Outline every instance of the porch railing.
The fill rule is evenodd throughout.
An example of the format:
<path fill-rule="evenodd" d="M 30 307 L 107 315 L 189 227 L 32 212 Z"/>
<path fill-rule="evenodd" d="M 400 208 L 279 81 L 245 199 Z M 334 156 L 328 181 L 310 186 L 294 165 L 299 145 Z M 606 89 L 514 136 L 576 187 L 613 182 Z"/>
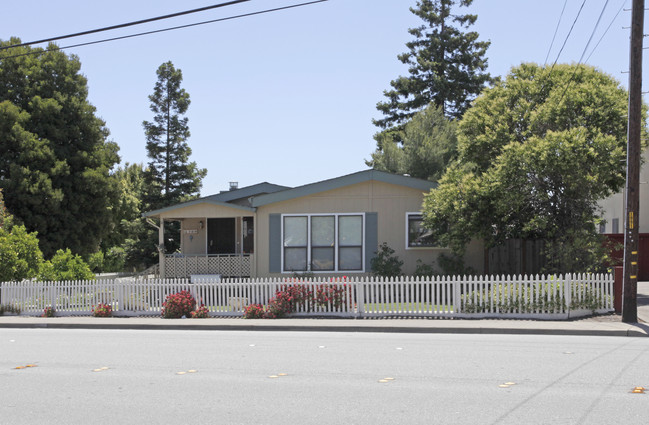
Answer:
<path fill-rule="evenodd" d="M 216 255 L 167 255 L 165 258 L 165 278 L 187 278 L 193 275 L 220 275 L 223 277 L 250 277 L 252 274 L 253 254 L 220 254 Z"/>

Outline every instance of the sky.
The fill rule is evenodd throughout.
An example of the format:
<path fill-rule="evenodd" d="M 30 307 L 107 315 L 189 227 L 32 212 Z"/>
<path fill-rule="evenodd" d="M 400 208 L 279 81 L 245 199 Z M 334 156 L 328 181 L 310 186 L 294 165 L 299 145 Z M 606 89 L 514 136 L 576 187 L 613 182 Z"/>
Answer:
<path fill-rule="evenodd" d="M 391 80 L 409 72 L 397 58 L 412 38 L 407 30 L 423 22 L 409 11 L 417 0 L 332 0 L 307 6 L 105 43 L 67 49 L 66 53 L 78 55 L 89 86 L 89 99 L 111 133 L 110 138 L 120 146 L 121 163 L 147 163 L 142 121 L 153 119 L 148 98 L 156 82 L 156 69 L 167 60 L 183 71 L 183 87 L 192 98 L 188 113 L 192 159 L 208 170 L 200 195 L 205 196 L 229 189 L 229 182 L 238 182 L 239 187 L 265 182 L 294 187 L 367 169 L 365 162 L 376 148 L 372 119 L 382 117 L 376 108 Z M 486 53 L 491 76 L 505 76 L 512 67 L 524 62 L 547 63 L 577 63 L 583 55 L 587 62 L 610 75 L 627 87 L 630 14 L 631 0 L 522 0 L 474 0 L 473 4 L 456 12 L 478 14 L 478 20 L 471 30 L 479 32 L 480 40 L 492 42 Z M 1 0 L 0 39 L 6 40 L 15 35 L 26 42 L 149 18 L 224 2 L 220 0 L 112 0 L 104 3 L 84 0 Z M 246 3 L 157 22 L 56 42 L 63 46 L 221 18 L 301 3 L 306 0 L 253 0 Z"/>

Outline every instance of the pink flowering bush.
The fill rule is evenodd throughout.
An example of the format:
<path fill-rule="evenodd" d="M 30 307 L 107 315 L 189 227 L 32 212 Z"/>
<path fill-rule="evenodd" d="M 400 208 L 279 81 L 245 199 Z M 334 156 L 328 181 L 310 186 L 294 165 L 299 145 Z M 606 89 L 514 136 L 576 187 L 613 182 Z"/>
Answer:
<path fill-rule="evenodd" d="M 338 285 L 330 284 L 325 284 L 317 286 L 316 292 L 315 303 L 324 308 L 331 304 L 332 309 L 337 310 L 343 307 L 345 302 L 345 299 L 350 297 L 350 292 L 347 284 Z"/>
<path fill-rule="evenodd" d="M 93 317 L 111 317 L 112 315 L 112 306 L 107 304 L 102 303 L 98 303 L 95 307 L 93 304 L 92 313 Z"/>
<path fill-rule="evenodd" d="M 266 312 L 263 305 L 259 304 L 250 304 L 244 308 L 244 318 L 249 319 L 260 319 L 265 317 Z"/>
<path fill-rule="evenodd" d="M 201 305 L 196 311 L 192 311 L 191 313 L 191 317 L 194 318 L 209 318 L 209 312 L 208 308 L 201 304 Z"/>
<path fill-rule="evenodd" d="M 50 306 L 45 308 L 43 313 L 41 317 L 54 317 L 55 315 L 55 310 L 54 308 Z"/>
<path fill-rule="evenodd" d="M 196 301 L 189 291 L 184 290 L 180 292 L 173 294 L 167 296 L 163 305 L 161 314 L 163 318 L 173 318 L 190 317 L 192 311 L 194 311 L 196 307 Z"/>
<path fill-rule="evenodd" d="M 325 308 L 331 307 L 332 310 L 341 310 L 344 306 L 347 299 L 351 302 L 351 294 L 350 287 L 344 282 L 346 278 L 333 280 L 331 284 L 320 284 L 315 286 L 299 284 L 285 284 L 276 293 L 274 297 L 269 300 L 268 306 L 264 309 L 264 306 L 260 304 L 251 304 L 244 309 L 244 318 L 265 318 L 269 319 L 280 318 L 297 311 L 313 311 L 316 307 Z"/>

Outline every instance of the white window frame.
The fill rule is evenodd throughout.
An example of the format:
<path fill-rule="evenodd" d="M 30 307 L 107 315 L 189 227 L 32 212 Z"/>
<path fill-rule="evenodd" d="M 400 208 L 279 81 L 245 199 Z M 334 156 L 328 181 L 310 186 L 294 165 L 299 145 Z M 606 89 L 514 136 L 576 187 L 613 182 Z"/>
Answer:
<path fill-rule="evenodd" d="M 405 217 L 405 250 L 428 250 L 443 249 L 445 248 L 437 245 L 429 246 L 409 246 L 409 222 L 411 216 L 419 216 L 423 218 L 423 212 L 406 212 Z"/>
<path fill-rule="evenodd" d="M 347 273 L 365 273 L 365 252 L 366 244 L 365 240 L 366 236 L 366 220 L 365 213 L 291 213 L 289 214 L 281 214 L 281 239 L 282 243 L 281 248 L 281 273 L 286 274 L 305 272 L 296 270 L 285 270 L 284 254 L 285 250 L 284 241 L 285 236 L 284 231 L 284 217 L 307 217 L 307 272 L 318 274 Z M 318 216 L 334 216 L 334 270 L 315 271 L 311 270 L 311 256 L 312 252 L 311 237 L 312 230 L 311 227 L 311 218 Z M 339 216 L 360 216 L 362 220 L 361 249 L 361 269 L 357 270 L 339 270 L 339 253 L 340 247 L 338 239 L 339 237 Z"/>

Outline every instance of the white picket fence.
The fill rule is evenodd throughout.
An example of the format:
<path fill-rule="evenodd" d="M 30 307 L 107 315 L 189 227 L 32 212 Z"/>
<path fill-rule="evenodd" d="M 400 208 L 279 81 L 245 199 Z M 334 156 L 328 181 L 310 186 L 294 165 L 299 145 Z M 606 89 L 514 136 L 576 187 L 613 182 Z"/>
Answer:
<path fill-rule="evenodd" d="M 241 317 L 245 306 L 255 303 L 267 305 L 279 289 L 296 285 L 313 294 L 324 291 L 318 302 L 302 302 L 290 316 L 332 316 L 361 318 L 398 317 L 493 318 L 565 319 L 613 311 L 613 276 L 609 274 L 579 274 L 562 276 L 430 277 L 404 277 L 393 279 L 369 277 L 330 279 L 296 279 L 292 278 L 203 280 L 192 283 L 185 279 L 121 279 L 88 281 L 38 282 L 7 282 L 0 284 L 0 304 L 18 307 L 23 315 L 41 315 L 45 307 L 52 306 L 58 315 L 91 315 L 93 306 L 102 303 L 111 305 L 115 316 L 160 315 L 163 302 L 168 295 L 187 289 L 200 304 L 205 305 L 213 317 Z M 338 288 L 338 295 L 326 298 L 328 289 Z"/>

